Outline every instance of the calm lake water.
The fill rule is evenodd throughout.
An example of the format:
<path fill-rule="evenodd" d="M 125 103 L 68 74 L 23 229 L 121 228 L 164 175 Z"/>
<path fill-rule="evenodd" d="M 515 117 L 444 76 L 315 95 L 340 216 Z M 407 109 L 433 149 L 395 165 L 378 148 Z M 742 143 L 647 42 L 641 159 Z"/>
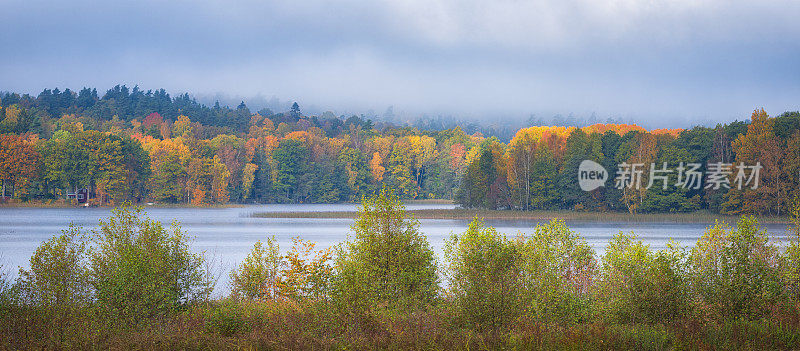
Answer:
<path fill-rule="evenodd" d="M 323 205 L 258 205 L 233 208 L 146 208 L 148 215 L 168 226 L 173 220 L 177 220 L 190 237 L 195 237 L 191 248 L 197 252 L 203 252 L 216 259 L 224 273 L 217 288 L 218 294 L 228 291 L 227 273 L 243 260 L 256 241 L 274 235 L 284 252 L 291 246 L 291 238 L 296 236 L 316 242 L 318 248 L 325 248 L 347 240 L 352 219 L 302 219 L 252 218 L 251 214 L 256 212 L 317 211 L 343 211 L 356 210 L 357 204 L 327 204 Z M 0 258 L 6 271 L 12 278 L 17 276 L 18 267 L 28 268 L 28 260 L 36 248 L 44 241 L 58 234 L 72 222 L 86 229 L 97 228 L 98 220 L 110 216 L 110 210 L 102 208 L 79 208 L 57 209 L 27 208 L 0 208 Z M 654 249 L 663 249 L 670 238 L 684 245 L 693 245 L 711 223 L 653 223 L 587 222 L 567 221 L 570 228 L 583 236 L 599 255 L 603 254 L 605 246 L 612 236 L 620 232 L 633 232 Z M 468 227 L 469 220 L 427 220 L 421 220 L 421 230 L 427 237 L 440 258 L 444 242 L 452 232 L 462 232 Z M 531 233 L 537 222 L 528 220 L 488 220 L 487 224 L 506 234 Z M 779 238 L 786 237 L 786 224 L 770 224 L 766 226 L 771 234 Z M 408 210 L 454 208 L 447 204 L 408 204 Z"/>

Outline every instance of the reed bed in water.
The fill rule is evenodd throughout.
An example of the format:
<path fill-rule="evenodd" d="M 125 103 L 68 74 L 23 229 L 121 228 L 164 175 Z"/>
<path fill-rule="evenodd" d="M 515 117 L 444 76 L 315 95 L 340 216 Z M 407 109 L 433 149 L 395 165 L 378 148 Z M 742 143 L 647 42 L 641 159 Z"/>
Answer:
<path fill-rule="evenodd" d="M 544 211 L 521 211 L 499 210 L 469 209 L 421 209 L 406 211 L 410 215 L 419 219 L 460 219 L 469 220 L 476 217 L 491 220 L 531 220 L 547 222 L 555 218 L 571 221 L 606 222 L 640 222 L 644 223 L 653 222 L 696 223 L 713 223 L 717 220 L 735 223 L 738 217 L 722 215 L 704 211 L 685 213 L 658 213 L 636 214 L 613 212 Z M 358 215 L 356 211 L 290 212 L 264 212 L 254 213 L 252 217 L 263 218 L 354 218 Z M 788 219 L 784 217 L 776 217 L 757 217 L 760 223 L 788 223 Z"/>

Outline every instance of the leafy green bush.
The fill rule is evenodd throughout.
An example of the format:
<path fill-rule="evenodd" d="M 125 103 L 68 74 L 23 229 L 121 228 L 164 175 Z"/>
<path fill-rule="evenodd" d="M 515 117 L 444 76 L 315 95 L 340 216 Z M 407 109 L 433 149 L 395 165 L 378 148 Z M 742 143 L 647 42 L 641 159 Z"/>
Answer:
<path fill-rule="evenodd" d="M 718 222 L 715 226 L 708 228 L 692 251 L 690 259 L 692 272 L 692 284 L 698 297 L 700 310 L 713 317 L 724 319 L 736 318 L 755 319 L 763 316 L 781 300 L 782 290 L 778 266 L 779 252 L 776 246 L 770 243 L 765 229 L 759 226 L 754 217 L 742 217 L 734 230 L 726 224 Z"/>
<path fill-rule="evenodd" d="M 520 258 L 521 277 L 525 293 L 524 300 L 524 309 L 532 318 L 570 323 L 585 319 L 589 311 L 589 291 L 595 278 L 596 264 L 593 250 L 579 235 L 568 228 L 563 220 L 554 219 L 550 223 L 537 226 L 533 235 L 529 237 L 522 237 L 518 239 Z"/>
<path fill-rule="evenodd" d="M 332 296 L 339 305 L 363 311 L 378 306 L 403 309 L 417 307 L 432 302 L 438 293 L 438 279 L 434 254 L 427 240 L 419 231 L 419 222 L 406 216 L 404 207 L 396 195 L 385 188 L 377 195 L 363 200 L 356 220 L 351 229 L 355 235 L 354 239 L 339 247 L 335 261 L 335 274 L 332 280 Z"/>
<path fill-rule="evenodd" d="M 460 235 L 453 234 L 445 245 L 446 270 L 449 281 L 448 295 L 452 300 L 457 313 L 471 326 L 478 329 L 491 328 L 499 328 L 517 319 L 520 315 L 521 293 L 522 286 L 520 276 L 520 254 L 516 245 L 491 227 L 486 227 L 482 221 L 476 218 L 470 224 L 466 232 Z"/>
<path fill-rule="evenodd" d="M 107 307 L 115 315 L 136 320 L 168 313 L 186 303 L 208 295 L 207 287 L 204 282 L 203 256 L 189 252 L 187 238 L 175 222 L 168 232 L 159 222 L 143 216 L 142 209 L 123 206 L 112 210 L 113 216 L 106 220 L 101 220 L 99 230 L 95 231 L 96 242 L 91 253 L 91 281 L 96 291 L 97 299 Z"/>
<path fill-rule="evenodd" d="M 251 299 L 270 299 L 276 297 L 278 288 L 279 276 L 279 271 L 282 258 L 279 253 L 279 247 L 274 237 L 267 238 L 266 247 L 259 240 L 255 243 L 253 249 L 239 266 L 230 275 L 231 279 L 232 291 L 233 295 Z"/>
<path fill-rule="evenodd" d="M 21 290 L 24 303 L 45 318 L 49 330 L 56 335 L 46 334 L 54 336 L 58 343 L 63 343 L 77 333 L 73 320 L 85 311 L 80 310 L 92 299 L 92 294 L 86 260 L 86 240 L 81 235 L 79 228 L 72 226 L 67 230 L 63 230 L 62 235 L 49 239 L 37 248 L 30 260 L 30 270 L 20 269 L 20 274 L 17 286 Z"/>
<path fill-rule="evenodd" d="M 213 333 L 217 333 L 227 337 L 233 336 L 245 332 L 249 331 L 251 327 L 246 315 L 246 306 L 242 306 L 237 300 L 226 299 L 220 301 L 204 311 L 205 326 L 208 331 Z"/>
<path fill-rule="evenodd" d="M 675 321 L 686 316 L 689 304 L 683 251 L 671 244 L 668 249 L 655 253 L 634 236 L 620 233 L 611 240 L 602 261 L 602 271 L 596 298 L 602 310 L 614 319 L 624 323 L 637 323 L 642 322 L 659 323 Z"/>
<path fill-rule="evenodd" d="M 18 291 L 17 286 L 13 285 L 11 281 L 8 279 L 8 275 L 5 267 L 2 262 L 2 258 L 0 256 L 0 319 L 5 318 L 11 311 L 13 306 L 17 303 L 18 297 Z"/>
<path fill-rule="evenodd" d="M 64 230 L 62 235 L 49 239 L 37 248 L 30 260 L 30 270 L 21 269 L 18 284 L 23 291 L 26 303 L 48 306 L 62 306 L 75 303 L 87 302 L 91 296 L 91 287 L 89 283 L 86 256 L 87 250 L 86 241 L 82 236 L 78 227 L 71 226 L 68 230 Z"/>
<path fill-rule="evenodd" d="M 790 302 L 796 306 L 800 305 L 800 197 L 796 197 L 789 209 L 789 216 L 791 223 L 789 230 L 789 241 L 785 251 L 781 258 L 781 267 L 783 284 Z"/>
<path fill-rule="evenodd" d="M 315 243 L 295 237 L 290 251 L 283 256 L 284 262 L 280 275 L 279 289 L 282 295 L 297 301 L 317 301 L 326 300 L 329 296 L 331 278 L 333 269 L 329 263 L 332 253 L 332 248 L 314 251 Z"/>

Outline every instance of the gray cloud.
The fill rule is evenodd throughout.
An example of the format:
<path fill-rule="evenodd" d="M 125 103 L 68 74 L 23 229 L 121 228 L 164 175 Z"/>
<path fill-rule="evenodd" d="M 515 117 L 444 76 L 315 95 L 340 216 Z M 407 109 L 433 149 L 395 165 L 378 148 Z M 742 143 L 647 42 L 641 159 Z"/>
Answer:
<path fill-rule="evenodd" d="M 652 126 L 686 125 L 693 119 L 727 120 L 746 118 L 753 108 L 763 106 L 771 113 L 800 109 L 800 2 L 796 1 L 540 1 L 459 1 L 455 0 L 357 1 L 123 1 L 115 2 L 6 0 L 0 13 L 0 89 L 35 93 L 46 87 L 96 86 L 102 90 L 118 83 L 208 95 L 221 92 L 235 96 L 275 96 L 342 111 L 384 110 L 388 105 L 413 113 L 450 114 L 474 118 L 564 113 L 628 116 Z"/>

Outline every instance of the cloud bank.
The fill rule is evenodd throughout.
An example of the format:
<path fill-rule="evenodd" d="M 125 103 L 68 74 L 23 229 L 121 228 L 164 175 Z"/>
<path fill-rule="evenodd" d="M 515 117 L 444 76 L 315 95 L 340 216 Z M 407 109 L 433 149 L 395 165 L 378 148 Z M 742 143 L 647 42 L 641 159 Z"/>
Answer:
<path fill-rule="evenodd" d="M 102 90 L 119 83 L 201 95 L 272 96 L 340 111 L 380 111 L 393 104 L 396 111 L 494 119 L 570 113 L 620 116 L 658 127 L 684 125 L 698 119 L 720 121 L 747 118 L 752 109 L 763 106 L 773 114 L 800 108 L 800 1 L 601 1 L 579 0 L 531 1 L 415 0 L 399 1 L 119 1 L 111 2 L 6 0 L 0 13 L 0 89 L 36 93 L 46 87 L 71 87 L 95 86 Z"/>

